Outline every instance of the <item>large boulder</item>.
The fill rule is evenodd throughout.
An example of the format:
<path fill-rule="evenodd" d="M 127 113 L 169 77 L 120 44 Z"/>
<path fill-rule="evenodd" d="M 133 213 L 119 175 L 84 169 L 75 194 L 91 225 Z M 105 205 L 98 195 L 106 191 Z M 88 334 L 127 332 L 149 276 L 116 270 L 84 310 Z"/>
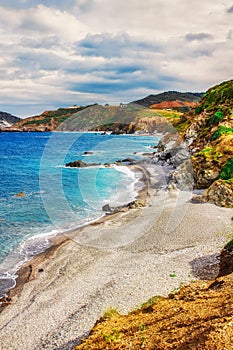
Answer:
<path fill-rule="evenodd" d="M 194 181 L 192 165 L 191 160 L 187 160 L 177 167 L 174 171 L 170 173 L 168 183 L 168 188 L 170 189 L 177 188 L 183 191 L 192 191 L 194 186 Z"/>
<path fill-rule="evenodd" d="M 185 148 L 182 148 L 178 149 L 174 156 L 172 158 L 172 162 L 174 167 L 176 168 L 185 162 L 190 159 L 190 155 L 189 151 Z"/>
<path fill-rule="evenodd" d="M 170 133 L 168 133 L 161 139 L 158 145 L 157 151 L 153 157 L 155 163 L 158 163 L 162 165 L 166 164 L 170 164 L 171 165 L 175 168 L 179 167 L 182 163 L 186 162 L 190 157 L 190 154 L 187 148 L 187 143 L 182 140 L 178 134 Z"/>
<path fill-rule="evenodd" d="M 233 181 L 216 180 L 205 192 L 204 192 L 202 197 L 204 201 L 213 203 L 219 206 L 233 208 Z"/>

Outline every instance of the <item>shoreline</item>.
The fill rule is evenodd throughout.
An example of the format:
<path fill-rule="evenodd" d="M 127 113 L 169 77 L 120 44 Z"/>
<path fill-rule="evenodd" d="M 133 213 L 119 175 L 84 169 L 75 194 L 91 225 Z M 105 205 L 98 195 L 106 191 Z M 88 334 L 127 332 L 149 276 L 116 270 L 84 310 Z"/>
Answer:
<path fill-rule="evenodd" d="M 130 210 L 129 205 L 139 200 L 146 201 L 147 195 L 146 177 L 144 171 L 146 169 L 139 165 L 122 165 L 120 166 L 124 166 L 130 169 L 132 172 L 137 171 L 141 173 L 141 177 L 134 184 L 141 182 L 143 183 L 142 188 L 138 190 L 135 198 L 130 202 L 125 204 L 120 207 L 116 207 L 114 212 L 103 212 L 103 216 L 90 222 L 74 228 L 58 233 L 54 237 L 50 238 L 51 245 L 42 252 L 34 256 L 30 259 L 24 262 L 19 268 L 15 270 L 14 274 L 17 276 L 15 280 L 15 286 L 11 288 L 7 291 L 6 295 L 0 298 L 0 314 L 3 310 L 3 309 L 12 303 L 12 298 L 17 297 L 23 289 L 23 285 L 35 278 L 36 270 L 40 270 L 40 264 L 42 264 L 55 254 L 57 249 L 67 241 L 71 240 L 72 234 L 81 231 L 83 228 L 94 225 L 94 226 L 103 224 L 106 220 L 110 220 L 117 217 L 120 212 Z"/>
<path fill-rule="evenodd" d="M 105 310 L 111 307 L 116 308 L 123 313 L 127 313 L 155 295 L 166 295 L 172 290 L 179 287 L 181 283 L 186 283 L 198 278 L 212 279 L 218 272 L 218 264 L 217 255 L 228 239 L 227 235 L 231 224 L 232 210 L 209 204 L 194 204 L 189 201 L 191 194 L 186 192 L 181 195 L 180 191 L 161 191 L 156 189 L 158 166 L 146 163 L 146 170 L 149 174 L 147 203 L 146 207 L 122 211 L 108 215 L 94 223 L 74 231 L 63 240 L 40 255 L 25 267 L 26 283 L 19 283 L 17 292 L 12 298 L 10 306 L 4 308 L 0 316 L 1 349 L 17 349 L 21 339 L 21 346 L 24 350 L 41 349 L 72 349 L 78 342 L 81 336 L 85 336 Z"/>

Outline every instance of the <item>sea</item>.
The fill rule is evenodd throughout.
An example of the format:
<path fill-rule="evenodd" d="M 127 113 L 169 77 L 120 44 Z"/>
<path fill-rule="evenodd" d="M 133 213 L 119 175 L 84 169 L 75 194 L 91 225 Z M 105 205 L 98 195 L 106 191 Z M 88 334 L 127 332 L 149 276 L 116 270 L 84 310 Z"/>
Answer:
<path fill-rule="evenodd" d="M 126 204 L 134 199 L 142 185 L 140 181 L 141 174 L 131 170 L 123 165 L 113 165 L 114 162 L 128 158 L 139 160 L 143 158 L 143 153 L 155 151 L 150 147 L 157 145 L 159 138 L 155 135 L 142 136 L 138 135 L 115 135 L 103 133 L 56 132 L 52 133 L 31 132 L 1 132 L 0 137 L 0 159 L 1 165 L 0 188 L 0 297 L 4 296 L 8 290 L 15 286 L 16 272 L 22 264 L 49 247 L 53 238 L 61 234 L 94 221 L 105 215 L 102 208 L 106 203 L 113 207 Z M 78 168 L 66 167 L 67 163 L 78 159 L 93 165 L 85 168 Z"/>

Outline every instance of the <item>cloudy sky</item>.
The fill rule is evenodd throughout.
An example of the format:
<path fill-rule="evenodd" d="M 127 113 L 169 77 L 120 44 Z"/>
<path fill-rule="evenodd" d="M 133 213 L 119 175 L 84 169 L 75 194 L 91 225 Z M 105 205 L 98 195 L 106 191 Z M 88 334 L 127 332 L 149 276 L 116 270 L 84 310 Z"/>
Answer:
<path fill-rule="evenodd" d="M 228 79 L 232 79 L 233 45 L 233 0 L 191 1 L 185 0 L 51 0 L 0 0 L 0 82 L 1 86 L 0 101 L 0 110 L 21 116 L 27 116 L 40 113 L 45 110 L 76 104 L 81 105 L 97 102 L 113 104 L 132 101 L 150 94 L 169 90 L 188 91 L 204 91 L 211 86 Z"/>

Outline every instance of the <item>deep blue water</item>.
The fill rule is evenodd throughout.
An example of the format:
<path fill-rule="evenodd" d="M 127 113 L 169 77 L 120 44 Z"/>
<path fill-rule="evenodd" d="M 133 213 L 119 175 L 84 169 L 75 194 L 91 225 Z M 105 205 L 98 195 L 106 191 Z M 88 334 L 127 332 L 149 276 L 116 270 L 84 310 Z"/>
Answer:
<path fill-rule="evenodd" d="M 139 176 L 131 171 L 126 167 L 95 167 L 80 169 L 63 167 L 67 162 L 81 159 L 87 163 L 111 163 L 119 159 L 130 157 L 136 159 L 141 157 L 139 152 L 154 151 L 147 146 L 157 144 L 157 138 L 153 136 L 129 136 L 123 135 L 119 136 L 90 133 L 0 133 L 0 158 L 1 166 L 0 189 L 0 296 L 14 284 L 14 274 L 16 270 L 22 263 L 43 250 L 50 244 L 49 237 L 97 219 L 103 215 L 102 206 L 107 203 L 111 205 L 118 205 L 127 203 L 137 195 L 135 187 Z M 92 151 L 93 154 L 83 155 L 84 151 Z M 23 191 L 24 197 L 16 196 Z"/>

